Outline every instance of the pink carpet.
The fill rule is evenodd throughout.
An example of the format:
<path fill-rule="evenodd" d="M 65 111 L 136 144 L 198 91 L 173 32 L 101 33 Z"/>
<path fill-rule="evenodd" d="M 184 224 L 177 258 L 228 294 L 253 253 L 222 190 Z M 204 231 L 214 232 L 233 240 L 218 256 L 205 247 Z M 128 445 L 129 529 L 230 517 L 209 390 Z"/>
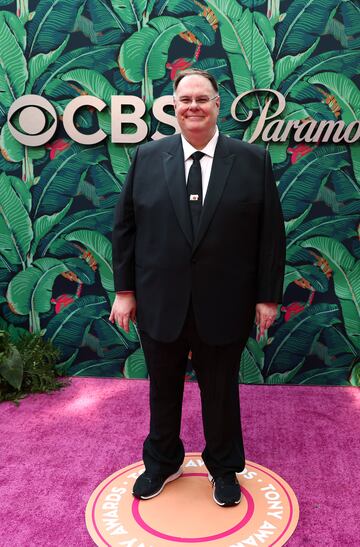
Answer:
<path fill-rule="evenodd" d="M 32 396 L 22 401 L 19 408 L 9 402 L 0 404 L 1 443 L 0 478 L 0 547 L 84 547 L 94 545 L 86 530 L 84 515 L 86 504 L 94 488 L 109 475 L 141 458 L 141 446 L 148 429 L 148 381 L 89 378 L 72 378 L 72 385 L 52 394 Z M 355 547 L 359 545 L 358 527 L 360 519 L 359 501 L 360 497 L 360 393 L 358 388 L 339 387 L 257 386 L 241 386 L 240 390 L 244 436 L 247 458 L 273 470 L 284 478 L 296 492 L 300 507 L 300 520 L 297 528 L 287 545 L 291 547 Z M 203 445 L 198 388 L 196 384 L 186 383 L 182 435 L 186 451 L 201 451 Z"/>

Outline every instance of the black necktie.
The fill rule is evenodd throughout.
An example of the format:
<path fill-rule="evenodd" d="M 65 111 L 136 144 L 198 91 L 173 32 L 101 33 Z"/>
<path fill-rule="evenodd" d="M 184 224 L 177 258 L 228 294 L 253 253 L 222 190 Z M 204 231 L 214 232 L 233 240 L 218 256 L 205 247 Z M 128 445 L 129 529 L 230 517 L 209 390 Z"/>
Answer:
<path fill-rule="evenodd" d="M 194 237 L 196 235 L 202 208 L 202 178 L 200 160 L 205 154 L 199 151 L 198 151 L 189 156 L 194 160 L 189 171 L 187 183 L 187 191 L 192 222 L 193 232 Z"/>

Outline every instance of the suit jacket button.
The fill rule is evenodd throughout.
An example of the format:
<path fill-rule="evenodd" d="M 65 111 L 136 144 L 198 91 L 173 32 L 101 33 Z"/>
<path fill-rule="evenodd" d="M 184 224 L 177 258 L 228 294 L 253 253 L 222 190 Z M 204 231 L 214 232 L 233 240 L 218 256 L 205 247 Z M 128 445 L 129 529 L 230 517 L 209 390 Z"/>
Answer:
<path fill-rule="evenodd" d="M 194 258 L 192 258 L 191 261 L 191 263 L 195 264 L 196 263 L 196 259 Z"/>

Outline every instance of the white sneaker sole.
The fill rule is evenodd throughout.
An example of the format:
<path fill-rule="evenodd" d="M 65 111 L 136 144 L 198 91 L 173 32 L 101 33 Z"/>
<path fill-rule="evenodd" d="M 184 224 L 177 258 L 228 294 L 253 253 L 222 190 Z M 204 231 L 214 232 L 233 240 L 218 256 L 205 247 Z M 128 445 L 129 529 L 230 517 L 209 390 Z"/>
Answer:
<path fill-rule="evenodd" d="M 144 500 L 153 498 L 160 494 L 164 488 L 166 484 L 175 480 L 181 476 L 183 472 L 183 471 L 182 467 L 180 467 L 177 472 L 169 476 L 164 482 L 160 489 L 155 493 L 149 496 L 141 496 L 141 499 L 145 499 Z"/>
<path fill-rule="evenodd" d="M 213 483 L 212 485 L 213 487 L 213 498 L 216 504 L 217 504 L 222 507 L 226 505 L 225 503 L 222 503 L 218 501 L 215 497 L 215 488 Z M 211 483 L 212 483 L 213 479 L 213 478 L 209 472 L 208 474 L 208 478 Z M 240 503 L 241 499 L 241 496 L 239 500 L 234 502 L 234 505 L 236 505 Z"/>

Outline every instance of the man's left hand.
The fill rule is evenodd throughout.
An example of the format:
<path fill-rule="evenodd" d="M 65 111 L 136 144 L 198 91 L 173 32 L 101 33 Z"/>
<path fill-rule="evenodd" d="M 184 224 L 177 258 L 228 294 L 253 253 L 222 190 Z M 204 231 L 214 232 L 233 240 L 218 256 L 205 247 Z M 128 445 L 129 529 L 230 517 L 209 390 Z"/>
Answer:
<path fill-rule="evenodd" d="M 267 329 L 269 329 L 275 320 L 277 315 L 277 303 L 267 302 L 263 303 L 256 303 L 256 316 L 255 318 L 256 324 L 259 328 L 259 334 L 261 338 Z"/>

